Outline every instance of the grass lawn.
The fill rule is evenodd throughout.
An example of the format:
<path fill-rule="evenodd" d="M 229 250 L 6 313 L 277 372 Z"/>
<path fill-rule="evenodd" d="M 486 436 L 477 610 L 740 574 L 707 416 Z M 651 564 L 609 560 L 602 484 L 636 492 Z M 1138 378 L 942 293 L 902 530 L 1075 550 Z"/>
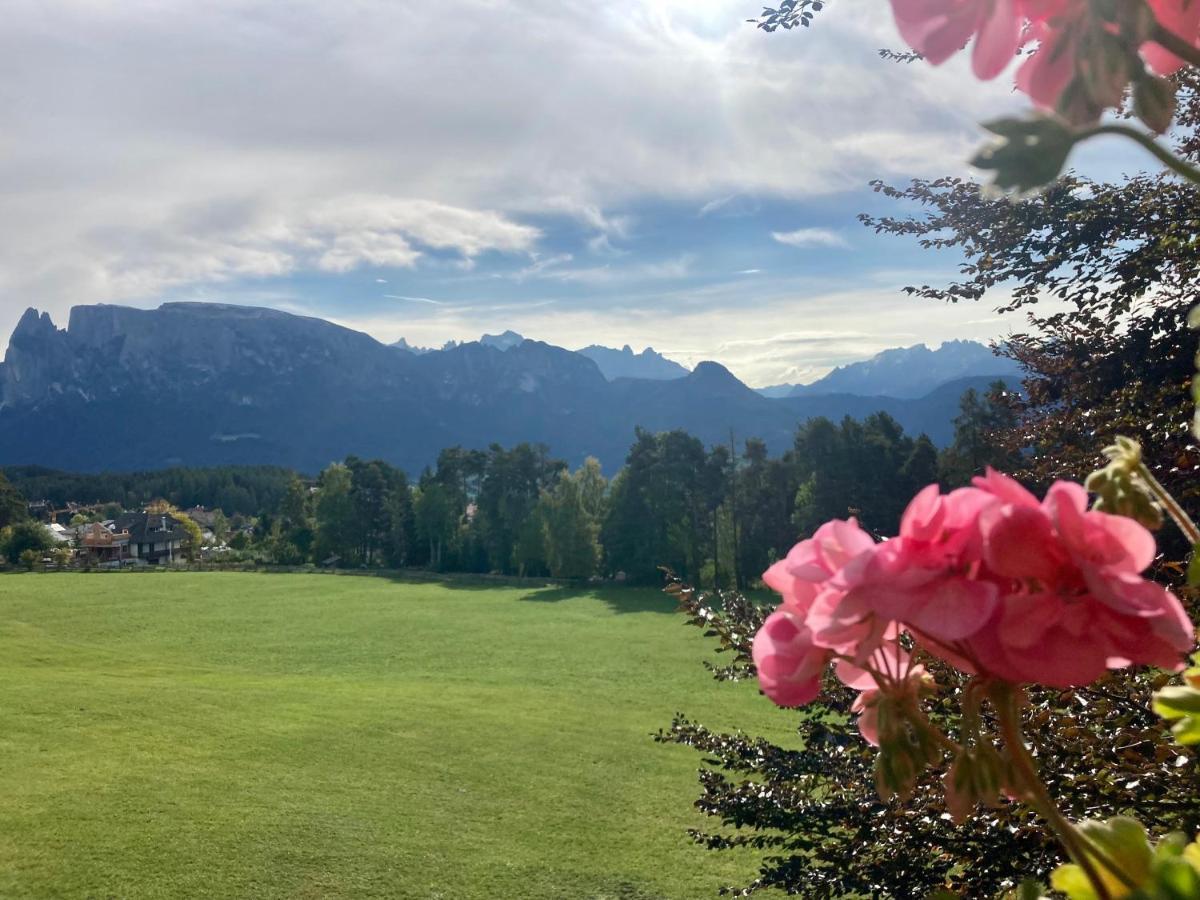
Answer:
<path fill-rule="evenodd" d="M 155 897 L 648 898 L 710 897 L 721 884 L 746 883 L 756 869 L 751 856 L 706 851 L 690 842 L 684 830 L 704 821 L 695 810 L 697 753 L 650 739 L 679 709 L 711 727 L 742 727 L 785 739 L 785 720 L 749 685 L 719 685 L 700 667 L 709 645 L 657 591 L 622 589 L 588 591 L 393 581 L 383 578 L 217 573 L 0 575 L 0 897 Z"/>

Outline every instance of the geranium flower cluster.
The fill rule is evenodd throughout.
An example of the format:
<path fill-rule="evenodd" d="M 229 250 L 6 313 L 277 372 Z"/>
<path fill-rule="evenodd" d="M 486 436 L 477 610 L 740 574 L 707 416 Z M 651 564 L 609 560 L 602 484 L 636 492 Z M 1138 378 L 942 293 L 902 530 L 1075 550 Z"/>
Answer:
<path fill-rule="evenodd" d="M 991 470 L 969 487 L 942 494 L 936 484 L 923 489 L 906 508 L 898 537 L 877 544 L 853 519 L 829 521 L 766 572 L 763 580 L 784 598 L 754 638 L 753 656 L 762 690 L 780 706 L 804 705 L 817 697 L 823 672 L 832 662 L 842 682 L 859 691 L 860 728 L 868 739 L 878 744 L 875 714 L 880 694 L 903 701 L 916 695 L 924 674 L 902 645 L 916 646 L 967 674 L 1014 683 L 1033 683 L 1062 688 L 1089 684 L 1109 669 L 1144 664 L 1175 670 L 1194 643 L 1194 629 L 1178 599 L 1167 589 L 1141 576 L 1156 554 L 1154 537 L 1134 520 L 1087 509 L 1087 491 L 1079 484 L 1057 481 L 1041 501 L 1011 478 Z"/>
<path fill-rule="evenodd" d="M 1126 86 L 1144 73 L 1130 65 L 1129 50 L 1135 51 L 1153 74 L 1169 75 L 1184 65 L 1184 61 L 1150 38 L 1155 22 L 1188 44 L 1200 43 L 1200 3 L 1190 0 L 1122 0 L 1108 5 L 1119 10 L 1113 21 L 1097 20 L 1097 5 L 1089 0 L 890 0 L 901 37 L 932 64 L 942 64 L 973 40 L 972 65 L 976 77 L 986 80 L 999 76 L 1022 47 L 1037 45 L 1038 50 L 1027 57 L 1016 74 L 1017 87 L 1041 107 L 1066 113 L 1069 118 L 1096 117 L 1102 109 L 1119 105 Z M 1064 94 L 1078 78 L 1081 83 L 1080 96 L 1064 104 Z"/>

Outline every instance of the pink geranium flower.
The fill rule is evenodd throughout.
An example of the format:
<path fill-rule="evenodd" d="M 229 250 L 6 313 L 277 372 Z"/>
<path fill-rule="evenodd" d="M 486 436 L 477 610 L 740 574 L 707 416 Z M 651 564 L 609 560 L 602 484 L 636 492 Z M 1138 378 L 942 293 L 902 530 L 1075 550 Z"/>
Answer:
<path fill-rule="evenodd" d="M 1155 540 L 1145 528 L 1131 519 L 1087 510 L 1087 493 L 1080 485 L 1058 481 L 1037 508 L 1001 503 L 986 508 L 979 518 L 987 569 L 995 576 L 1009 580 L 994 627 L 970 642 L 973 654 L 991 672 L 1007 679 L 1064 687 L 1091 683 L 1107 669 L 1143 664 L 1175 669 L 1194 642 L 1193 628 L 1177 598 L 1166 589 L 1141 577 L 1156 555 Z M 990 484 L 999 485 L 1011 480 L 989 472 Z"/>
<path fill-rule="evenodd" d="M 969 488 L 942 495 L 934 484 L 919 492 L 904 513 L 899 536 L 852 560 L 840 577 L 846 591 L 835 606 L 815 607 L 810 621 L 818 643 L 832 643 L 829 636 L 856 628 L 879 632 L 892 623 L 898 623 L 942 642 L 953 642 L 975 634 L 993 615 L 997 602 L 997 588 L 974 574 L 982 552 L 976 521 L 982 508 L 995 500 L 981 490 Z"/>
<path fill-rule="evenodd" d="M 761 689 L 772 701 L 781 706 L 797 706 L 809 703 L 819 695 L 821 675 L 831 656 L 830 650 L 812 644 L 812 635 L 802 617 L 785 604 L 770 615 L 756 635 L 753 642 L 752 655 Z"/>
<path fill-rule="evenodd" d="M 764 692 L 782 706 L 804 704 L 817 696 L 822 670 L 835 658 L 842 681 L 864 694 L 858 699 L 864 733 L 870 737 L 878 690 L 887 693 L 906 681 L 911 667 L 897 640 L 904 631 L 920 646 L 964 672 L 1010 681 L 1066 687 L 1092 683 L 1108 669 L 1144 664 L 1177 669 L 1194 643 L 1194 629 L 1176 596 L 1142 576 L 1157 554 L 1153 536 L 1133 520 L 1087 509 L 1087 492 L 1079 485 L 1058 481 L 1040 501 L 1013 479 L 990 470 L 970 487 L 942 495 L 936 485 L 919 492 L 905 511 L 897 538 L 877 545 L 853 520 L 829 522 L 763 575 L 766 582 L 784 596 L 754 641 L 754 658 Z"/>
<path fill-rule="evenodd" d="M 973 40 L 972 65 L 975 76 L 986 81 L 1000 74 L 1022 45 L 1035 44 L 1036 48 L 1016 72 L 1016 86 L 1043 109 L 1058 109 L 1063 94 L 1076 78 L 1085 77 L 1087 94 L 1095 108 L 1118 106 L 1132 74 L 1104 57 L 1106 49 L 1082 36 L 1094 26 L 1092 5 L 1086 0 L 892 0 L 893 14 L 902 38 L 934 65 L 940 65 Z M 1192 0 L 1147 0 L 1159 24 L 1191 45 L 1200 45 L 1200 4 Z M 1150 70 L 1160 75 L 1169 75 L 1183 66 L 1185 62 L 1155 42 L 1145 42 L 1138 50 Z M 1091 57 L 1080 58 L 1085 46 L 1090 48 Z M 1115 31 L 1115 26 L 1104 24 L 1100 27 Z"/>
<path fill-rule="evenodd" d="M 892 8 L 899 31 L 904 40 L 934 65 L 939 65 L 964 48 L 971 39 L 975 39 L 971 63 L 976 76 L 984 80 L 997 77 L 1012 60 L 1021 42 L 1022 17 L 1016 0 L 892 0 Z"/>
<path fill-rule="evenodd" d="M 857 521 L 853 518 L 846 520 L 831 520 L 820 527 L 811 538 L 795 545 L 785 558 L 772 566 L 763 576 L 764 582 L 783 596 L 785 603 L 806 612 L 820 593 L 827 588 L 830 580 L 847 562 L 874 548 L 875 541 L 857 525 Z"/>

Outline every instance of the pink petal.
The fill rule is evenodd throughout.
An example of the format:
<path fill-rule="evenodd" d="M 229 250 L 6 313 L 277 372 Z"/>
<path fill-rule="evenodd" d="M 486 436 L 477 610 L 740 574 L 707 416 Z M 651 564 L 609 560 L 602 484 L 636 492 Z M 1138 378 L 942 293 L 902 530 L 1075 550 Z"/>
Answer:
<path fill-rule="evenodd" d="M 1040 43 L 1036 51 L 1021 65 L 1016 74 L 1016 87 L 1027 95 L 1041 108 L 1051 110 L 1056 108 L 1059 98 L 1075 76 L 1077 43 L 1073 35 L 1068 32 L 1054 30 L 1044 23 L 1039 23 L 1032 32 Z"/>
<path fill-rule="evenodd" d="M 989 80 L 999 75 L 1011 62 L 1016 53 L 1021 38 L 1022 22 L 1014 6 L 1013 0 L 995 0 L 989 13 L 980 27 L 973 50 L 972 63 L 974 73 L 980 80 Z"/>
<path fill-rule="evenodd" d="M 1158 22 L 1165 28 L 1189 43 L 1195 45 L 1200 31 L 1200 3 L 1190 0 L 1148 0 Z M 1157 43 L 1146 43 L 1140 49 L 1141 54 L 1146 63 L 1156 74 L 1163 75 L 1172 74 L 1185 65 L 1185 61 L 1174 55 Z"/>
<path fill-rule="evenodd" d="M 859 527 L 856 520 L 852 518 L 848 520 L 833 520 L 824 524 L 813 536 L 813 541 L 817 548 L 818 556 L 825 567 L 825 571 L 831 574 L 846 565 L 850 560 L 875 547 L 875 541 Z"/>
<path fill-rule="evenodd" d="M 863 691 L 876 688 L 877 684 L 871 673 L 844 660 L 839 660 L 835 665 L 835 674 L 846 686 L 856 690 Z"/>
<path fill-rule="evenodd" d="M 1005 502 L 1019 506 L 1036 507 L 1040 505 L 1035 496 L 1014 479 L 997 471 L 988 466 L 984 475 L 974 477 L 972 481 L 975 487 Z"/>
<path fill-rule="evenodd" d="M 1040 509 L 999 504 L 985 511 L 980 518 L 980 528 L 984 542 L 984 559 L 989 569 L 999 575 L 1016 579 L 1034 578 L 1047 587 L 1058 583 L 1061 570 L 1067 560 L 1067 553 L 1060 547 L 1048 516 Z"/>
<path fill-rule="evenodd" d="M 852 705 L 852 711 L 858 713 L 858 727 L 864 739 L 874 746 L 879 746 L 878 725 L 878 705 L 879 695 L 878 691 L 869 690 L 860 694 Z"/>
<path fill-rule="evenodd" d="M 945 513 L 939 486 L 932 483 L 918 492 L 910 502 L 904 512 L 901 520 L 900 535 L 922 541 L 935 541 L 941 532 Z"/>
<path fill-rule="evenodd" d="M 1047 632 L 1056 629 L 1064 615 L 1065 600 L 1053 593 L 1007 595 L 1002 601 L 1003 607 L 998 627 L 999 638 L 1007 647 L 1028 648 L 1036 645 L 1044 640 Z"/>
<path fill-rule="evenodd" d="M 966 638 L 983 628 L 996 610 L 998 592 L 994 584 L 959 577 L 940 578 L 920 591 L 914 592 L 910 608 L 900 620 L 937 640 L 952 642 Z"/>

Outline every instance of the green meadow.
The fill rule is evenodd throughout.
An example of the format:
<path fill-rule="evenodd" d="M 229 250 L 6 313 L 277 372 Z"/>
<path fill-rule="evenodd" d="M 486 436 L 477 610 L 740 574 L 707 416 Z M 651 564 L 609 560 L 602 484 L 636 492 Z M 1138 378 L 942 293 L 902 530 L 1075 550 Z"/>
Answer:
<path fill-rule="evenodd" d="M 679 710 L 711 727 L 741 727 L 786 740 L 781 717 L 749 684 L 717 685 L 700 665 L 711 648 L 658 591 L 399 581 L 378 577 L 229 573 L 0 575 L 0 897 L 179 898 L 207 897 L 600 898 L 710 898 L 722 884 L 745 884 L 756 870 L 752 855 L 708 852 L 690 842 L 685 830 L 706 822 L 693 807 L 699 754 L 650 739 Z"/>

